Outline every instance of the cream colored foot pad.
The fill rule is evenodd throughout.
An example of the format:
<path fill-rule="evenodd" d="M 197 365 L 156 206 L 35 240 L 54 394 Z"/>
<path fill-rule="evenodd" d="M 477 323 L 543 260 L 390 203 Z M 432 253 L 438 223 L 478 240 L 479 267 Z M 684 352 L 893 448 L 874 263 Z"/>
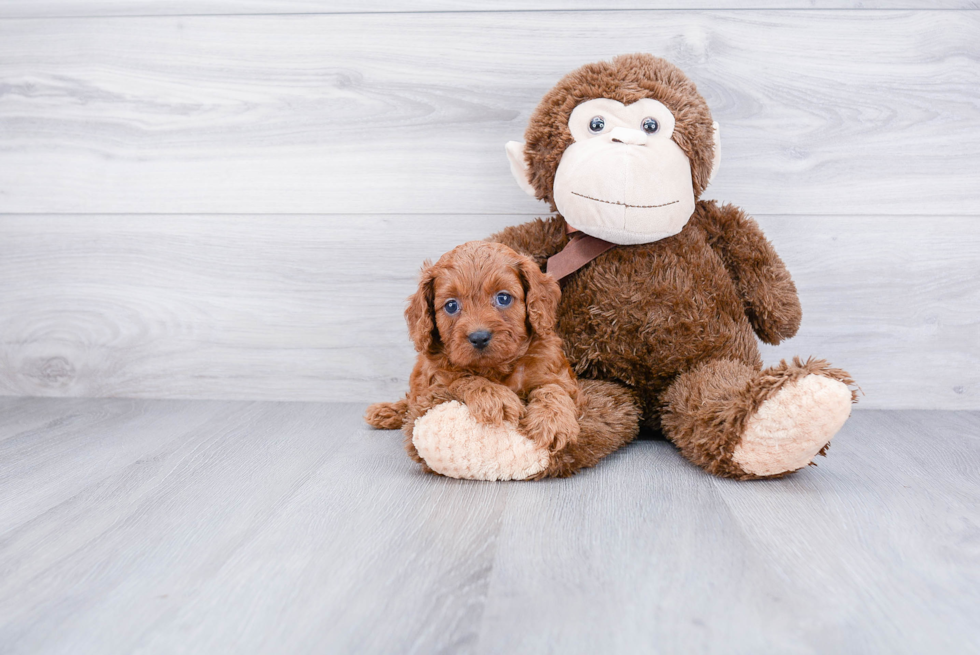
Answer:
<path fill-rule="evenodd" d="M 544 470 L 549 462 L 549 452 L 537 446 L 511 426 L 493 427 L 477 423 L 465 406 L 455 400 L 437 406 L 415 421 L 413 442 L 419 454 L 429 467 L 438 473 L 453 478 L 480 480 L 522 480 Z"/>
<path fill-rule="evenodd" d="M 757 475 L 773 475 L 796 470 L 808 465 L 837 432 L 849 416 L 851 409 L 851 392 L 844 383 L 819 375 L 809 375 L 796 382 L 787 385 L 762 404 L 757 413 L 748 420 L 741 442 L 734 452 L 733 459 L 745 472 Z"/>

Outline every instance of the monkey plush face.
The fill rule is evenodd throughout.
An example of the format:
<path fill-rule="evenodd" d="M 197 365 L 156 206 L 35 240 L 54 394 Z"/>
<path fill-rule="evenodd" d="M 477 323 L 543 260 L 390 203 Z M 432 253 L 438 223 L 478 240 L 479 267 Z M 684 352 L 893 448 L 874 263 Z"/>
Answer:
<path fill-rule="evenodd" d="M 580 103 L 570 115 L 568 127 L 575 141 L 565 150 L 556 172 L 553 190 L 555 204 L 570 226 L 589 234 L 617 244 L 649 243 L 676 234 L 683 228 L 694 211 L 695 201 L 690 161 L 678 145 L 671 139 L 675 125 L 673 114 L 659 101 L 645 98 L 627 106 L 613 99 L 601 98 Z"/>
<path fill-rule="evenodd" d="M 506 148 L 515 177 L 527 193 L 550 202 L 572 228 L 613 243 L 625 245 L 654 242 L 680 232 L 694 212 L 696 199 L 707 185 L 719 162 L 718 125 L 712 122 L 707 106 L 692 84 L 676 67 L 649 54 L 620 56 L 612 61 L 587 65 L 563 78 L 542 101 L 532 117 L 527 145 L 510 141 Z"/>

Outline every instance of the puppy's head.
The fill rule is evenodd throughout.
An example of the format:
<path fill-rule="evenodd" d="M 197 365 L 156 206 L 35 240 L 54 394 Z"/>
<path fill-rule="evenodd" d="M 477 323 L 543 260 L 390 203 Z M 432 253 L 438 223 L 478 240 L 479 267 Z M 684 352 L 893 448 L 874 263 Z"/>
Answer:
<path fill-rule="evenodd" d="M 406 317 L 411 337 L 418 351 L 432 356 L 443 355 L 454 365 L 464 369 L 483 370 L 504 366 L 522 356 L 535 338 L 553 334 L 560 291 L 558 284 L 553 277 L 543 274 L 532 260 L 501 244 L 475 241 L 461 245 L 442 256 L 435 264 L 426 263 L 422 271 L 418 291 L 410 297 Z"/>

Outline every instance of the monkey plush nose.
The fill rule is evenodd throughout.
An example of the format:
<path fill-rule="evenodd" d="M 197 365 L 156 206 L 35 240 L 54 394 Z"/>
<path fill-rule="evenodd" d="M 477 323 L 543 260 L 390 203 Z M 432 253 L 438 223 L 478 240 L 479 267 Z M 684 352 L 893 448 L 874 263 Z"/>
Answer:
<path fill-rule="evenodd" d="M 481 350 L 487 346 L 492 337 L 492 333 L 486 330 L 474 331 L 468 335 L 468 339 L 474 347 Z"/>
<path fill-rule="evenodd" d="M 647 141 L 647 135 L 643 131 L 634 129 L 619 127 L 615 127 L 610 133 L 610 137 L 613 142 L 634 145 L 645 145 Z"/>

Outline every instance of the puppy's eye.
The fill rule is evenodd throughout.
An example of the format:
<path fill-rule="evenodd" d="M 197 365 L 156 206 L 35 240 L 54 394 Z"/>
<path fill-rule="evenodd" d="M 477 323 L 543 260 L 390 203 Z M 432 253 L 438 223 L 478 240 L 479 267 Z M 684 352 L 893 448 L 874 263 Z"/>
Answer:
<path fill-rule="evenodd" d="M 651 117 L 646 117 L 642 122 L 642 127 L 645 132 L 649 134 L 656 133 L 659 129 L 659 124 L 657 120 Z"/>
<path fill-rule="evenodd" d="M 513 301 L 513 297 L 508 293 L 503 291 L 497 293 L 494 300 L 494 304 L 502 308 L 508 307 Z"/>
<path fill-rule="evenodd" d="M 444 305 L 444 309 L 448 315 L 454 315 L 459 312 L 460 308 L 458 301 L 454 299 L 449 299 Z"/>
<path fill-rule="evenodd" d="M 596 116 L 591 119 L 589 126 L 590 131 L 594 133 L 599 133 L 604 129 L 605 123 L 603 116 Z"/>

